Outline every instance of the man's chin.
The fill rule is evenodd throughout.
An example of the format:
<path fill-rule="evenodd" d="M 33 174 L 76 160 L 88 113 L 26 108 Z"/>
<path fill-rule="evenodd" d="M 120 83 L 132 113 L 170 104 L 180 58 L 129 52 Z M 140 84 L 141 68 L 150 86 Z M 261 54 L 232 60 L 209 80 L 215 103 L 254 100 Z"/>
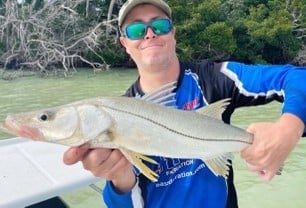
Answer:
<path fill-rule="evenodd" d="M 164 59 L 166 58 L 159 55 L 161 54 L 158 54 L 154 56 L 151 55 L 150 57 L 148 56 L 143 58 L 143 63 L 146 63 L 144 64 L 149 66 L 151 66 L 149 65 L 156 66 L 154 65 L 159 66 L 164 65 L 167 60 L 168 59 Z"/>

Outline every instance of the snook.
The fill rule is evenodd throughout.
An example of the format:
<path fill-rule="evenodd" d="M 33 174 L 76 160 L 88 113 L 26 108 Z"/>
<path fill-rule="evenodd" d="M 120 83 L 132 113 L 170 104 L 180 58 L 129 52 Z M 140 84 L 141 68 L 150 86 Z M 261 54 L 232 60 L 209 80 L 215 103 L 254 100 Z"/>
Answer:
<path fill-rule="evenodd" d="M 238 152 L 252 143 L 252 135 L 241 129 L 222 122 L 221 115 L 227 104 L 227 100 L 222 100 L 195 111 L 184 111 L 173 108 L 168 108 L 162 105 L 175 105 L 175 93 L 171 93 L 177 84 L 172 82 L 157 91 L 146 95 L 141 99 L 122 97 L 100 97 L 80 101 L 57 107 L 31 112 L 8 115 L 5 121 L 0 126 L 3 130 L 11 134 L 32 139 L 72 146 L 77 146 L 87 143 L 93 148 L 100 147 L 120 149 L 130 162 L 134 165 L 147 177 L 153 181 L 157 180 L 158 175 L 147 167 L 142 160 L 154 163 L 156 162 L 144 155 L 149 155 L 179 158 L 195 158 L 202 159 L 215 174 L 226 177 L 228 170 L 227 164 L 232 152 Z"/>

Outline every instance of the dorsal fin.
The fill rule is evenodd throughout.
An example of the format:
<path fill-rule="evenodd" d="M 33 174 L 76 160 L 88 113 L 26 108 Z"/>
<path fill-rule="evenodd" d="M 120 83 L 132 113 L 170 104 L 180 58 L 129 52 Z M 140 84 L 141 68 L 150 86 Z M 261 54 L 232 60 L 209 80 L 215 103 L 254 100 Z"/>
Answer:
<path fill-rule="evenodd" d="M 231 99 L 229 98 L 224 99 L 220 100 L 208 105 L 196 110 L 196 112 L 200 113 L 207 116 L 221 120 L 222 120 L 222 114 L 226 108 L 229 104 Z"/>
<path fill-rule="evenodd" d="M 175 97 L 176 93 L 172 91 L 177 88 L 177 82 L 175 81 L 170 83 L 169 83 L 154 91 L 150 93 L 145 94 L 141 99 L 157 104 L 158 104 L 171 107 L 176 107 L 176 99 Z"/>

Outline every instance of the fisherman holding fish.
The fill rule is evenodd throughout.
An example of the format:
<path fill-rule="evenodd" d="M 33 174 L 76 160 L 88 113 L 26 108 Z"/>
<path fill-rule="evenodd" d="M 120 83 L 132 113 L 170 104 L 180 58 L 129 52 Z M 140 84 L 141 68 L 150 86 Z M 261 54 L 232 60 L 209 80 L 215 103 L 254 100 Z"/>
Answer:
<path fill-rule="evenodd" d="M 272 179 L 296 145 L 305 130 L 306 116 L 306 68 L 289 65 L 247 65 L 242 63 L 230 62 L 215 63 L 207 60 L 199 62 L 179 62 L 176 52 L 175 28 L 172 21 L 170 8 L 163 0 L 128 0 L 119 11 L 119 25 L 121 33 L 120 42 L 137 65 L 139 77 L 127 91 L 125 95 L 131 97 L 140 97 L 159 88 L 168 83 L 177 81 L 177 86 L 175 90 L 176 106 L 180 109 L 188 111 L 195 110 L 222 99 L 230 98 L 230 103 L 223 114 L 223 121 L 229 123 L 232 114 L 236 108 L 244 106 L 252 106 L 265 104 L 275 100 L 283 102 L 282 114 L 277 121 L 273 122 L 251 124 L 247 130 L 254 135 L 253 144 L 242 151 L 240 155 L 246 162 L 250 170 L 256 172 L 264 180 L 268 181 Z M 194 207 L 238 207 L 232 168 L 229 163 L 229 177 L 216 176 L 201 160 L 193 159 L 182 159 L 162 157 L 152 157 L 158 164 L 150 164 L 150 168 L 159 174 L 158 182 L 150 181 L 136 170 L 118 149 L 108 149 L 100 148 L 90 149 L 85 145 L 80 147 L 72 147 L 64 154 L 64 162 L 68 165 L 81 161 L 85 169 L 91 171 L 94 175 L 107 180 L 103 194 L 104 200 L 108 207 Z M 172 149 L 176 144 L 167 144 Z"/>

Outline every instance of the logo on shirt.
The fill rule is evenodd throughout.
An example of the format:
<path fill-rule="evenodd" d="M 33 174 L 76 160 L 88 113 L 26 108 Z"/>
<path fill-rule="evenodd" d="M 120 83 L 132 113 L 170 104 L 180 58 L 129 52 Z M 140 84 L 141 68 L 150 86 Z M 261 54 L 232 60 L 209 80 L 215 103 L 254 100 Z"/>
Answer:
<path fill-rule="evenodd" d="M 199 106 L 200 102 L 200 100 L 198 97 L 193 100 L 188 102 L 183 105 L 183 110 L 191 110 L 195 109 Z"/>

